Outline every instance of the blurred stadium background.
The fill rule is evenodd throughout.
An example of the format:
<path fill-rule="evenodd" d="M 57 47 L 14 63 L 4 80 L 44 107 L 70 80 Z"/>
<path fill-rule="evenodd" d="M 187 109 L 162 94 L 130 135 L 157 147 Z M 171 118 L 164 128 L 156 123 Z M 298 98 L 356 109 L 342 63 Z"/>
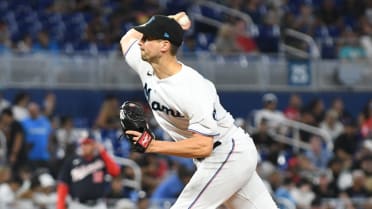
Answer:
<path fill-rule="evenodd" d="M 237 118 L 236 123 L 251 133 L 256 143 L 260 156 L 258 170 L 282 209 L 368 209 L 372 208 L 372 26 L 372 0 L 229 0 L 208 1 L 170 0 L 0 0 L 0 109 L 2 113 L 0 119 L 0 208 L 18 209 L 55 208 L 55 183 L 63 160 L 74 152 L 81 132 L 93 131 L 96 136 L 117 159 L 124 169 L 120 179 L 108 179 L 107 196 L 110 209 L 146 208 L 167 209 L 177 196 L 194 168 L 191 160 L 157 155 L 142 155 L 131 153 L 125 140 L 119 142 L 118 106 L 126 100 L 135 100 L 145 103 L 142 88 L 137 77 L 124 62 L 119 47 L 119 39 L 132 26 L 145 23 L 152 14 L 171 14 L 184 10 L 192 17 L 193 27 L 187 33 L 179 54 L 181 60 L 197 69 L 217 85 L 223 105 Z M 30 103 L 38 105 L 40 109 L 39 117 L 47 117 L 52 128 L 47 137 L 48 150 L 41 163 L 27 157 L 27 136 L 20 138 L 24 145 L 16 154 L 14 133 L 22 130 L 23 120 L 30 115 L 27 108 Z M 159 138 L 170 140 L 155 123 L 148 110 L 151 126 Z M 12 110 L 16 120 L 22 125 L 17 128 L 8 118 L 6 113 L 7 107 Z"/>

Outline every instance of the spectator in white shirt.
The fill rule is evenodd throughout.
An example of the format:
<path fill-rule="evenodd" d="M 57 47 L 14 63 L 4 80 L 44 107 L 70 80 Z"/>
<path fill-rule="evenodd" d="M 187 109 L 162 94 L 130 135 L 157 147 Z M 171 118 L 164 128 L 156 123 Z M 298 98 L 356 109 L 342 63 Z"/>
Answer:
<path fill-rule="evenodd" d="M 342 123 L 338 120 L 339 115 L 338 114 L 335 110 L 329 110 L 326 114 L 325 119 L 321 122 L 320 126 L 321 130 L 322 128 L 331 138 L 333 142 L 343 131 L 344 127 Z"/>
<path fill-rule="evenodd" d="M 277 110 L 277 104 L 278 100 L 275 94 L 269 93 L 268 93 L 263 96 L 262 101 L 263 99 L 263 108 L 255 113 L 255 126 L 257 127 L 260 123 L 262 119 L 266 119 L 268 122 L 268 126 L 271 127 L 278 127 L 278 126 L 285 118 L 284 114 L 281 111 Z"/>
<path fill-rule="evenodd" d="M 15 118 L 17 121 L 21 121 L 24 119 L 29 117 L 29 112 L 27 108 L 30 98 L 29 94 L 28 94 L 24 92 L 21 92 L 17 94 L 14 99 L 13 106 L 12 110 Z"/>
<path fill-rule="evenodd" d="M 4 98 L 2 92 L 0 92 L 0 112 L 2 112 L 2 110 L 10 106 L 10 102 Z"/>

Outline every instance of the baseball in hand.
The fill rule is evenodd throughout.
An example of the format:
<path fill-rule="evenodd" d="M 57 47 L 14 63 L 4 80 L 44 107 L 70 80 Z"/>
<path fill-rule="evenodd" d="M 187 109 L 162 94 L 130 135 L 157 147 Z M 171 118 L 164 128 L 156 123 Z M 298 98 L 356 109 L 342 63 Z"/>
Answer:
<path fill-rule="evenodd" d="M 186 30 L 190 28 L 191 24 L 191 22 L 187 15 L 185 15 L 187 14 L 183 15 L 179 18 L 177 22 L 181 25 L 182 29 Z"/>

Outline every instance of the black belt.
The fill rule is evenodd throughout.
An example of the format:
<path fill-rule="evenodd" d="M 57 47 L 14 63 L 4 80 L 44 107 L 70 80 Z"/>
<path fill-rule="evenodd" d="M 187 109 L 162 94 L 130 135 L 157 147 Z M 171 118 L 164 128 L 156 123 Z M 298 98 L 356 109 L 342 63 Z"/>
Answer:
<path fill-rule="evenodd" d="M 217 147 L 221 145 L 222 143 L 219 141 L 215 141 L 217 142 L 214 142 L 213 146 L 213 150 Z M 199 161 L 205 160 L 204 159 L 204 158 L 195 158 Z"/>

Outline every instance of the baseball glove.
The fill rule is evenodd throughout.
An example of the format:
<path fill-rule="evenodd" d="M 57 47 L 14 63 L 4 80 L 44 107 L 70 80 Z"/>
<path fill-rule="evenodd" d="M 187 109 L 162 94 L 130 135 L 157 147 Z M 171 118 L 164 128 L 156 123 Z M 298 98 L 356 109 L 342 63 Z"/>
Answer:
<path fill-rule="evenodd" d="M 137 103 L 129 101 L 126 101 L 121 105 L 120 110 L 120 118 L 122 130 L 127 139 L 130 140 L 133 149 L 138 152 L 144 153 L 150 144 L 154 137 L 153 133 L 149 130 L 148 125 L 145 119 L 145 116 L 143 106 Z M 133 141 L 133 135 L 126 134 L 127 130 L 131 130 L 135 131 L 143 133 L 142 134 L 137 141 Z"/>

